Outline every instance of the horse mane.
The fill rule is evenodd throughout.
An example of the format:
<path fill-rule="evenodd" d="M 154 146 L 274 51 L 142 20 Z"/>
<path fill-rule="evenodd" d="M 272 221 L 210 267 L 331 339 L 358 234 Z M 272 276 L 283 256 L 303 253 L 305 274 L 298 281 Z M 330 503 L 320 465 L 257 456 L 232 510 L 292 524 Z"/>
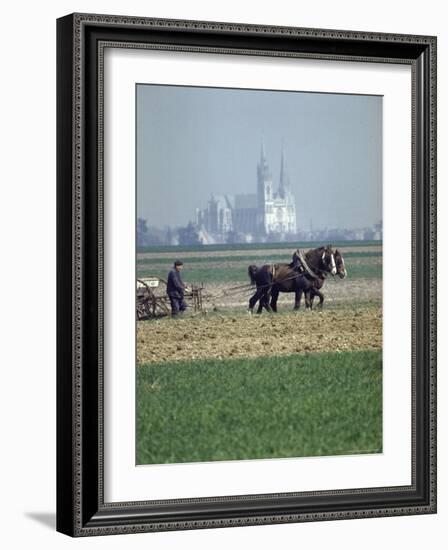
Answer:
<path fill-rule="evenodd" d="M 324 246 L 320 246 L 320 247 L 313 249 L 308 250 L 305 254 L 305 258 L 306 257 L 313 255 L 321 254 L 329 247 Z"/>

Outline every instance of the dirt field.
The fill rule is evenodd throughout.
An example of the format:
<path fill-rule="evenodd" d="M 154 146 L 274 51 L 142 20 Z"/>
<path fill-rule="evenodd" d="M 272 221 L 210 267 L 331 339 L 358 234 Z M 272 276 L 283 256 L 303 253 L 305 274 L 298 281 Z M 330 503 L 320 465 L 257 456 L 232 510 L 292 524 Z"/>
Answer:
<path fill-rule="evenodd" d="M 345 280 L 330 279 L 326 281 L 322 290 L 325 298 L 325 305 L 331 305 L 354 304 L 359 302 L 366 303 L 372 302 L 381 303 L 382 295 L 382 279 L 347 279 Z M 209 297 L 205 306 L 211 311 L 215 306 L 219 309 L 224 308 L 247 308 L 249 299 L 255 290 L 227 291 L 229 285 L 217 283 L 207 285 L 206 293 Z M 294 302 L 294 294 L 280 293 L 278 303 L 280 309 L 292 309 Z M 314 302 L 318 304 L 318 298 Z M 304 300 L 301 306 L 304 307 Z"/>
<path fill-rule="evenodd" d="M 351 309 L 345 308 L 308 312 L 302 311 L 248 316 L 241 313 L 233 315 L 212 314 L 203 316 L 192 316 L 178 319 L 164 318 L 158 320 L 139 322 L 137 334 L 137 355 L 138 363 L 168 362 L 210 358 L 249 357 L 330 351 L 380 350 L 382 346 L 382 315 L 380 306 L 372 306 Z"/>

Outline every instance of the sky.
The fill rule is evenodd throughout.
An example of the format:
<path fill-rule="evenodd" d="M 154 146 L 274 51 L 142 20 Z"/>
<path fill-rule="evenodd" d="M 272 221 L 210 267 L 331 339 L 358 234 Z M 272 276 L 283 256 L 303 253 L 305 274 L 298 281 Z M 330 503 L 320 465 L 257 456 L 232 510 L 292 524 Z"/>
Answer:
<path fill-rule="evenodd" d="M 279 182 L 281 153 L 283 147 L 291 187 L 296 199 L 297 225 L 302 230 L 324 228 L 353 228 L 370 226 L 382 219 L 382 97 L 376 96 L 301 92 L 214 88 L 137 84 L 136 128 L 137 144 L 137 216 L 147 220 L 148 225 L 160 227 L 185 225 L 195 218 L 196 207 L 204 208 L 211 195 L 256 193 L 257 170 L 262 138 L 275 189 Z"/>

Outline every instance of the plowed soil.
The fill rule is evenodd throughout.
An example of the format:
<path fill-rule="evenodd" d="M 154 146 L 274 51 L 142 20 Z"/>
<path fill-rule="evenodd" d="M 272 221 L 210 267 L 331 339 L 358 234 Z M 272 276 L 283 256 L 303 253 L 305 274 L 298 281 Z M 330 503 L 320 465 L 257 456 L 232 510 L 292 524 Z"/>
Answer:
<path fill-rule="evenodd" d="M 380 350 L 382 346 L 382 307 L 373 305 L 361 307 L 331 309 L 308 312 L 304 310 L 297 312 L 289 311 L 276 314 L 249 315 L 238 312 L 234 315 L 214 313 L 200 316 L 187 315 L 183 318 L 168 318 L 139 322 L 137 328 L 137 360 L 139 364 L 167 362 L 212 358 L 253 357 L 272 355 L 287 355 L 296 353 L 331 352 L 341 352 L 363 350 Z"/>

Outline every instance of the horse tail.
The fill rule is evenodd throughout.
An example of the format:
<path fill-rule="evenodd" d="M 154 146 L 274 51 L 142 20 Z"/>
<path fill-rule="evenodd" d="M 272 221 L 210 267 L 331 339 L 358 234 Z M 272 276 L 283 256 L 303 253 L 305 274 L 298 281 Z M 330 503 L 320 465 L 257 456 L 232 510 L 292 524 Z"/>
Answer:
<path fill-rule="evenodd" d="M 258 270 L 258 267 L 255 265 L 249 265 L 248 270 L 248 274 L 252 285 L 255 285 L 256 283 L 257 282 L 255 277 Z"/>

